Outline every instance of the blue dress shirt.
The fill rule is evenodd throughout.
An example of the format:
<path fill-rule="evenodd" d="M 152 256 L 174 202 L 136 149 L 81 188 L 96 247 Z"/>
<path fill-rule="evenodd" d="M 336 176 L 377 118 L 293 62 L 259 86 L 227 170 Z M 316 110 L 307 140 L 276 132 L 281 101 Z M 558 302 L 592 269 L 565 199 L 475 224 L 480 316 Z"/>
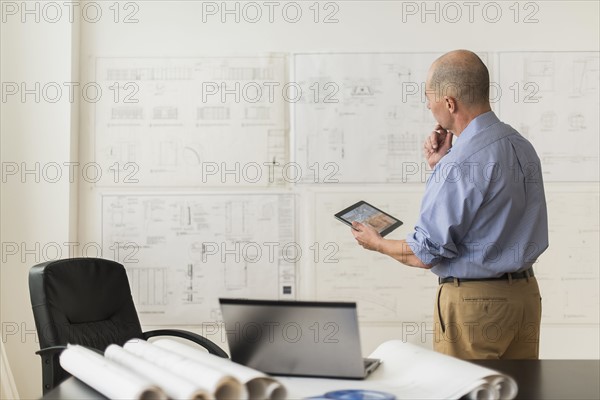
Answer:
<path fill-rule="evenodd" d="M 548 246 L 547 212 L 540 161 L 532 145 L 512 127 L 499 121 L 495 114 L 491 111 L 475 117 L 456 139 L 451 151 L 439 161 L 428 181 L 422 202 L 420 216 L 413 232 L 406 239 L 416 256 L 425 264 L 434 265 L 432 272 L 441 277 L 474 278 L 496 277 L 508 272 L 522 271 L 531 267 L 538 257 Z"/>

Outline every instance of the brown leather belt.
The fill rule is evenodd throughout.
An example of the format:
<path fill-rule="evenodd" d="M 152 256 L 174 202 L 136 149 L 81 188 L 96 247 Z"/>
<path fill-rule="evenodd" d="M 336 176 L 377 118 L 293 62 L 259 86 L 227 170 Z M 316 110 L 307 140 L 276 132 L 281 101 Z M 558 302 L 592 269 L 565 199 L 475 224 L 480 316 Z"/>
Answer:
<path fill-rule="evenodd" d="M 529 269 L 520 272 L 506 273 L 498 277 L 484 278 L 458 278 L 452 277 L 438 278 L 439 285 L 440 284 L 452 282 L 455 282 L 455 278 L 459 282 L 491 281 L 502 280 L 519 279 L 523 279 L 535 276 L 534 275 L 533 269 L 531 266 Z"/>

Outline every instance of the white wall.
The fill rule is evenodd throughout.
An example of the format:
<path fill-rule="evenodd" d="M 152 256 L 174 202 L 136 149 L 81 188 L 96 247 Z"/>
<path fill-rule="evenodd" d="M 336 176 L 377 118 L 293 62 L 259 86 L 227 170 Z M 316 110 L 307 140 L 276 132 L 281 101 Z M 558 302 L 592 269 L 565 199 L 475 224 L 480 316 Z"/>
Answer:
<path fill-rule="evenodd" d="M 208 2 L 192 1 L 135 2 L 137 23 L 125 24 L 121 20 L 135 8 L 120 8 L 119 23 L 114 23 L 114 12 L 108 8 L 113 2 L 105 3 L 101 20 L 92 24 L 76 17 L 81 26 L 69 22 L 65 14 L 58 23 L 50 23 L 52 9 L 37 22 L 30 16 L 22 23 L 20 11 L 15 17 L 3 2 L 2 42 L 2 82 L 25 82 L 29 85 L 51 82 L 93 81 L 93 56 L 130 57 L 141 56 L 164 57 L 318 51 L 392 52 L 441 51 L 459 48 L 487 51 L 534 51 L 599 50 L 598 3 L 586 1 L 529 2 L 535 6 L 520 8 L 519 23 L 514 22 L 513 2 L 496 2 L 504 12 L 498 23 L 488 22 L 495 14 L 482 15 L 486 1 L 474 9 L 473 22 L 469 22 L 468 8 L 458 1 L 463 17 L 456 24 L 444 20 L 443 10 L 452 11 L 445 3 L 427 2 L 431 10 L 437 5 L 441 11 L 439 23 L 430 15 L 403 15 L 402 11 L 421 7 L 423 2 L 363 1 L 339 1 L 338 24 L 313 23 L 310 7 L 313 2 L 301 2 L 305 16 L 296 24 L 285 22 L 280 12 L 275 12 L 273 24 L 264 19 L 254 24 L 242 20 L 237 24 L 230 15 L 224 24 L 218 15 L 209 17 L 203 22 L 202 6 Z M 27 286 L 27 272 L 30 266 L 52 254 L 42 254 L 49 243 L 58 243 L 65 252 L 64 242 L 77 240 L 81 243 L 98 239 L 97 194 L 94 188 L 83 183 L 80 188 L 63 178 L 56 184 L 42 178 L 38 184 L 30 174 L 23 179 L 18 175 L 3 179 L 1 196 L 2 238 L 2 338 L 22 398 L 34 398 L 40 394 L 39 360 L 33 353 L 37 348 Z M 23 103 L 18 95 L 1 103 L 2 163 L 25 162 L 31 169 L 34 163 L 66 162 L 92 159 L 91 126 L 91 107 L 83 103 L 79 114 L 77 102 L 71 104 L 65 96 L 55 104 L 44 101 L 36 104 L 29 95 Z M 541 348 L 542 358 L 599 358 L 599 333 L 597 325 L 557 325 L 543 327 Z M 400 327 L 394 326 L 365 326 L 363 330 L 364 351 L 369 352 L 382 340 L 403 335 Z M 524 16 L 536 9 L 537 23 L 523 23 Z M 12 243 L 17 243 L 16 254 L 12 254 Z M 40 249 L 27 254 L 37 243 Z M 80 127 L 82 132 L 81 143 L 77 143 Z"/>
<path fill-rule="evenodd" d="M 54 103 L 45 101 L 42 93 L 26 95 L 23 100 L 19 94 L 12 96 L 7 93 L 9 83 L 26 83 L 25 89 L 34 89 L 37 81 L 41 88 L 48 83 L 59 83 L 77 81 L 77 72 L 72 68 L 73 46 L 78 37 L 73 35 L 76 25 L 67 21 L 55 23 L 35 22 L 33 16 L 28 24 L 17 18 L 7 18 L 2 20 L 1 41 L 2 56 L 1 75 L 4 97 L 1 104 L 1 151 L 3 170 L 1 197 L 1 239 L 2 243 L 1 300 L 2 338 L 21 398 L 35 398 L 41 394 L 40 358 L 33 353 L 39 349 L 29 298 L 28 271 L 31 266 L 45 260 L 46 256 L 54 257 L 56 246 L 74 240 L 75 234 L 77 205 L 75 201 L 77 190 L 76 183 L 70 184 L 68 179 L 60 179 L 54 183 L 57 171 L 53 166 L 73 161 L 77 151 L 73 144 L 77 129 L 74 108 L 77 104 L 64 95 Z M 55 92 L 47 92 L 48 98 L 55 99 Z M 13 176 L 13 165 L 19 169 Z M 21 174 L 26 169 L 35 172 Z"/>

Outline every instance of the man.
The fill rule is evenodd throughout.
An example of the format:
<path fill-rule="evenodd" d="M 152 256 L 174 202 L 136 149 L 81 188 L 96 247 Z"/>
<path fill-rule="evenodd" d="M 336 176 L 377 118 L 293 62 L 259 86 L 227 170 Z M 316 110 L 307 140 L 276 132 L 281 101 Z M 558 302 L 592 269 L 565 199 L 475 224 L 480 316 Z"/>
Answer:
<path fill-rule="evenodd" d="M 427 183 L 417 224 L 406 240 L 385 240 L 370 226 L 355 222 L 352 232 L 358 243 L 367 249 L 381 252 L 409 266 L 429 269 L 439 277 L 434 316 L 435 350 L 464 359 L 496 358 L 537 359 L 539 352 L 539 331 L 541 315 L 541 298 L 532 267 L 538 257 L 548 246 L 547 212 L 539 158 L 530 143 L 511 127 L 501 122 L 491 110 L 489 99 L 489 72 L 476 54 L 465 50 L 457 50 L 441 56 L 431 65 L 426 84 L 427 104 L 438 124 L 424 143 L 424 155 L 433 172 Z"/>

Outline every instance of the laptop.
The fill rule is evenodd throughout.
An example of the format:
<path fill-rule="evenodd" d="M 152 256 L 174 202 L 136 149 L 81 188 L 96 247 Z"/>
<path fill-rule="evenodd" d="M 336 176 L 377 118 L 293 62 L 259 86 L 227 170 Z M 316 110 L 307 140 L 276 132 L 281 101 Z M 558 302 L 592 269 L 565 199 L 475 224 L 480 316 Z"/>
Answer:
<path fill-rule="evenodd" d="M 232 360 L 236 362 L 272 375 L 321 377 L 351 379 L 365 379 L 382 361 L 375 359 L 363 359 L 361 351 L 356 303 L 346 302 L 279 301 L 261 300 L 232 299 L 219 298 Z"/>

